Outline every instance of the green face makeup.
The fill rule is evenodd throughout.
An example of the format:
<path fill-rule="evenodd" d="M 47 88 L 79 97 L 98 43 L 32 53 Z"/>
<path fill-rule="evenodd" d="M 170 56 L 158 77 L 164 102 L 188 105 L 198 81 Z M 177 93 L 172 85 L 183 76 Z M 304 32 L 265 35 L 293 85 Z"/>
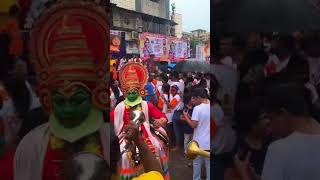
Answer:
<path fill-rule="evenodd" d="M 128 101 L 133 102 L 137 100 L 139 96 L 139 94 L 138 90 L 134 89 L 135 90 L 127 91 L 126 93 L 126 97 Z"/>
<path fill-rule="evenodd" d="M 70 96 L 68 97 L 61 92 L 62 91 L 57 90 L 53 92 L 52 101 L 53 99 L 53 110 L 54 114 L 56 117 L 64 127 L 68 128 L 72 128 L 77 126 L 77 125 L 81 124 L 82 121 L 86 119 L 90 111 L 92 105 L 91 100 L 91 94 L 84 88 L 80 86 L 78 86 L 73 89 Z"/>

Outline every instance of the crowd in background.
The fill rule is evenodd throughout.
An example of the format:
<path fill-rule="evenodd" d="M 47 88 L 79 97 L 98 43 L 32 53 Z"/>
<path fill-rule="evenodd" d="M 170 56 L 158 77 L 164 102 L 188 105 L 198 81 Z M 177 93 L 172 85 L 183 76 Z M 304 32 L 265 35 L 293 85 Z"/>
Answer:
<path fill-rule="evenodd" d="M 213 63 L 216 68 L 221 67 L 229 70 L 234 78 L 225 79 L 230 76 L 223 77 L 215 72 L 217 79 L 217 85 L 210 84 L 217 88 L 217 99 L 222 108 L 215 108 L 212 112 L 217 129 L 215 136 L 211 141 L 213 142 L 212 177 L 217 180 L 226 179 L 260 179 L 265 180 L 288 179 L 319 179 L 318 165 L 320 158 L 318 152 L 320 148 L 320 127 L 319 123 L 320 113 L 319 105 L 320 77 L 320 41 L 318 33 L 295 32 L 291 34 L 267 33 L 229 34 L 220 35 L 216 40 Z M 230 87 L 235 87 L 233 91 L 227 91 L 223 80 L 228 81 Z M 228 108 L 231 101 L 233 109 Z"/>
<path fill-rule="evenodd" d="M 9 19 L 6 25 L 0 28 L 0 120 L 0 175 L 1 179 L 11 179 L 13 163 L 14 153 L 19 142 L 30 130 L 47 121 L 47 116 L 44 112 L 37 94 L 36 88 L 37 84 L 27 53 L 26 54 L 27 49 L 24 45 L 23 34 L 20 27 L 19 14 L 19 10 L 17 6 L 12 6 L 9 11 Z"/>
<path fill-rule="evenodd" d="M 190 123 L 189 123 L 187 119 L 191 120 L 194 114 L 193 111 L 195 106 L 201 104 L 196 102 L 198 97 L 208 102 L 208 108 L 205 106 L 198 110 L 201 114 L 206 114 L 208 118 L 204 125 L 205 129 L 197 130 L 201 137 L 198 141 L 205 141 L 207 147 L 205 150 L 210 150 L 210 105 L 209 97 L 210 87 L 210 79 L 214 76 L 208 74 L 192 72 L 186 73 L 180 73 L 169 67 L 164 68 L 160 65 L 158 66 L 154 61 L 150 60 L 143 61 L 139 58 L 130 58 L 132 59 L 121 58 L 112 65 L 110 79 L 111 85 L 110 92 L 111 90 L 110 100 L 111 109 L 115 108 L 117 104 L 124 100 L 124 93 L 119 82 L 118 75 L 120 68 L 128 62 L 137 62 L 142 63 L 148 68 L 149 74 L 148 82 L 145 86 L 146 94 L 143 98 L 147 101 L 150 102 L 165 114 L 168 120 L 167 125 L 165 128 L 170 140 L 170 145 L 171 151 L 177 151 L 183 159 L 185 155 L 188 143 L 195 137 L 194 130 L 197 127 Z M 193 168 L 198 168 L 198 174 L 194 174 L 194 179 L 200 178 L 201 168 L 202 163 L 199 161 L 199 167 L 193 163 Z M 206 168 L 209 174 L 210 158 L 204 158 Z M 191 161 L 187 166 L 192 167 Z M 207 177 L 210 178 L 208 173 Z M 207 143 L 206 139 L 209 140 Z"/>

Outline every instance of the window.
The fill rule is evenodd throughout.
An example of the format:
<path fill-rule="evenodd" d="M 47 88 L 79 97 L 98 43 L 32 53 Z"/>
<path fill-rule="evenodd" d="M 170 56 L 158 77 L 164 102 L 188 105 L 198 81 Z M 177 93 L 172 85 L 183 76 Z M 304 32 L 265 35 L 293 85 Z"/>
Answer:
<path fill-rule="evenodd" d="M 159 3 L 160 0 L 149 0 L 156 3 Z"/>

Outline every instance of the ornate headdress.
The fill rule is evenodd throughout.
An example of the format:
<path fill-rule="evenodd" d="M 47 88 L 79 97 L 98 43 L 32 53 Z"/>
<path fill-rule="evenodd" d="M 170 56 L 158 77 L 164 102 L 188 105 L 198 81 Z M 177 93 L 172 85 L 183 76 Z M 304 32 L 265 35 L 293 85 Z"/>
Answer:
<path fill-rule="evenodd" d="M 33 61 L 40 81 L 40 96 L 43 106 L 47 111 L 51 112 L 51 91 L 58 87 L 70 88 L 76 85 L 82 86 L 92 93 L 93 103 L 100 109 L 108 109 L 109 90 L 106 77 L 109 74 L 107 70 L 109 65 L 107 61 L 109 50 L 108 41 L 109 43 L 109 27 L 108 18 L 104 8 L 97 5 L 91 2 L 73 1 L 66 1 L 54 5 L 40 16 L 40 17 L 35 23 L 31 32 L 31 52 L 33 57 Z"/>
<path fill-rule="evenodd" d="M 121 84 L 124 91 L 129 91 L 135 89 L 137 89 L 138 90 L 140 95 L 143 96 L 146 94 L 144 87 L 148 79 L 148 72 L 145 66 L 140 63 L 133 62 L 129 62 L 120 69 L 119 78 Z"/>

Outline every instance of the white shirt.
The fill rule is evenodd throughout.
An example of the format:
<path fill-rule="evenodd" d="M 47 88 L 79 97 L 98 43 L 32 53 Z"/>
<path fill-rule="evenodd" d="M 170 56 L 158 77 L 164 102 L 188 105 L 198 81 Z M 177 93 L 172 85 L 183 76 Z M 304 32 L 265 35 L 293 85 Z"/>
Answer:
<path fill-rule="evenodd" d="M 3 104 L 1 109 L 0 110 L 0 121 L 3 121 L 4 127 L 5 144 L 8 145 L 12 145 L 17 140 L 17 136 L 22 124 L 22 120 L 18 118 L 17 113 L 16 115 L 15 108 L 13 102 L 13 101 L 4 87 L 0 82 L 0 95 L 2 98 Z"/>
<path fill-rule="evenodd" d="M 172 121 L 173 111 L 169 112 L 168 113 L 168 108 L 166 103 L 163 103 L 163 107 L 162 112 L 165 113 L 166 116 L 168 120 L 168 123 L 171 123 Z M 168 94 L 163 94 L 164 96 L 165 101 L 168 101 Z"/>
<path fill-rule="evenodd" d="M 277 73 L 282 71 L 282 70 L 286 68 L 289 62 L 290 58 L 291 57 L 289 57 L 283 61 L 280 61 L 278 57 L 275 55 L 270 55 L 266 66 L 268 66 L 270 64 L 275 64 L 276 66 L 276 72 L 273 73 Z M 265 75 L 268 75 L 266 71 L 266 70 L 264 71 Z"/>
<path fill-rule="evenodd" d="M 288 58 L 287 58 L 283 61 L 278 64 L 277 68 L 277 72 L 279 72 L 286 68 L 289 62 L 290 58 L 289 56 Z"/>
<path fill-rule="evenodd" d="M 181 88 L 181 92 L 183 93 L 185 88 L 185 83 L 181 78 L 179 81 L 181 85 L 180 86 L 182 87 L 177 86 L 180 88 Z"/>
<path fill-rule="evenodd" d="M 162 92 L 162 85 L 163 85 L 162 81 L 157 80 L 156 89 L 160 92 L 158 93 Z M 160 90 L 159 91 L 159 89 L 160 89 Z"/>
<path fill-rule="evenodd" d="M 29 83 L 29 82 L 26 81 L 25 83 L 27 88 L 28 88 L 31 100 L 30 107 L 29 106 L 29 111 L 30 111 L 41 106 L 41 105 L 40 101 L 38 97 L 34 91 Z"/>
<path fill-rule="evenodd" d="M 170 93 L 170 102 L 175 98 L 178 102 L 179 103 L 175 106 L 176 107 L 171 110 L 173 111 L 178 111 L 183 109 L 183 103 L 180 95 L 178 94 L 177 94 L 174 96 L 173 97 Z"/>
<path fill-rule="evenodd" d="M 296 132 L 283 139 L 274 142 L 269 146 L 266 157 L 263 169 L 262 176 L 261 180 L 319 180 L 320 178 L 320 139 L 320 135 L 310 135 Z"/>
<path fill-rule="evenodd" d="M 320 58 L 316 58 L 308 57 L 309 70 L 309 74 L 310 80 L 312 83 L 312 84 L 316 85 L 320 83 Z"/>
<path fill-rule="evenodd" d="M 236 135 L 230 124 L 226 121 L 224 117 L 224 113 L 220 105 L 216 103 L 211 106 L 211 115 L 213 119 L 219 130 L 218 131 L 213 141 L 212 142 L 212 149 L 214 153 L 215 154 L 219 154 L 227 152 L 231 152 L 235 145 L 236 141 Z"/>
<path fill-rule="evenodd" d="M 197 127 L 194 129 L 193 140 L 197 141 L 199 145 L 200 148 L 204 150 L 210 150 L 210 103 L 208 104 L 203 104 L 203 103 L 193 108 L 192 119 L 193 121 L 197 121 L 198 123 Z"/>

